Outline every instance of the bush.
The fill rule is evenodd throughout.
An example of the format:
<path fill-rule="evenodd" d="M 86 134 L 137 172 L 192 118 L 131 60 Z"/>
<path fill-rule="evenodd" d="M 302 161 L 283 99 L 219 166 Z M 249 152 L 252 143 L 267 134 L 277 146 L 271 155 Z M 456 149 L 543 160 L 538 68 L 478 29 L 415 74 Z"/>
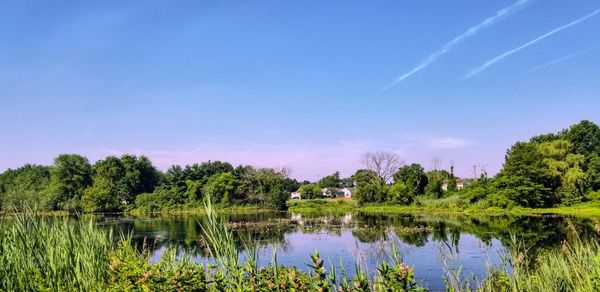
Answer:
<path fill-rule="evenodd" d="M 408 205 L 412 203 L 414 198 L 409 189 L 405 184 L 401 183 L 395 183 L 390 187 L 388 191 L 388 195 L 391 201 L 398 204 L 404 205 Z"/>
<path fill-rule="evenodd" d="M 590 201 L 596 202 L 600 201 L 600 190 L 595 191 L 591 192 L 586 195 L 586 199 Z"/>
<path fill-rule="evenodd" d="M 494 207 L 498 207 L 507 209 L 511 209 L 515 205 L 513 201 L 508 198 L 502 193 L 495 193 L 490 195 L 484 200 L 490 206 Z"/>
<path fill-rule="evenodd" d="M 150 252 L 144 248 L 140 254 L 131 244 L 129 240 L 122 240 L 114 251 L 110 252 L 108 257 L 109 265 L 108 269 L 110 277 L 110 291 L 206 291 L 208 284 L 203 266 L 197 263 L 192 262 L 187 258 L 178 260 L 176 256 L 175 250 L 169 250 L 165 252 L 157 263 L 150 264 Z"/>

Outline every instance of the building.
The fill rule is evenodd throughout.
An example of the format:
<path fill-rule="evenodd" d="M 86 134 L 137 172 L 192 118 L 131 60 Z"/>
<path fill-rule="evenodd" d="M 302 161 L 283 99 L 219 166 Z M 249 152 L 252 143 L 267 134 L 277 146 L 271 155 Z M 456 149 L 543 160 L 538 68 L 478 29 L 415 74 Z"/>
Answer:
<path fill-rule="evenodd" d="M 461 190 L 465 185 L 466 184 L 465 180 L 458 178 L 456 178 L 456 182 L 457 190 Z M 449 190 L 448 189 L 448 181 L 444 181 L 443 186 L 442 184 L 442 189 L 445 191 Z"/>
<path fill-rule="evenodd" d="M 352 193 L 353 189 L 351 188 L 345 188 L 347 187 L 339 189 L 335 188 L 323 188 L 321 189 L 322 195 L 324 198 L 345 198 L 349 199 L 352 198 Z M 298 191 L 296 191 L 291 193 L 290 198 L 293 199 L 301 199 L 301 193 Z"/>
<path fill-rule="evenodd" d="M 301 195 L 299 191 L 295 191 L 297 192 L 292 192 L 291 195 L 291 197 L 289 198 L 294 199 L 301 199 Z"/>
<path fill-rule="evenodd" d="M 352 189 L 348 188 L 343 188 L 339 191 L 343 193 L 343 197 L 346 198 L 352 198 Z"/>
<path fill-rule="evenodd" d="M 344 188 L 339 189 L 335 188 L 328 189 L 330 188 L 325 188 L 321 189 L 323 197 L 330 198 L 352 198 L 352 189 L 344 187 Z"/>

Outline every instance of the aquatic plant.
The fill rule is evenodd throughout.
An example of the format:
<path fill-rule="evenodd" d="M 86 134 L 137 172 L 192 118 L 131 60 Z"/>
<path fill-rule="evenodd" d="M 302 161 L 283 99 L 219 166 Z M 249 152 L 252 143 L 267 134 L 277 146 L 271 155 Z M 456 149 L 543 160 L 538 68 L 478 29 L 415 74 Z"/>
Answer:
<path fill-rule="evenodd" d="M 79 221 L 75 222 L 66 218 L 43 219 L 35 215 L 30 209 L 28 212 L 17 214 L 0 221 L 0 291 L 94 291 L 103 290 L 106 284 L 108 265 L 106 256 L 111 244 L 110 238 L 111 234 L 97 229 L 92 222 Z"/>

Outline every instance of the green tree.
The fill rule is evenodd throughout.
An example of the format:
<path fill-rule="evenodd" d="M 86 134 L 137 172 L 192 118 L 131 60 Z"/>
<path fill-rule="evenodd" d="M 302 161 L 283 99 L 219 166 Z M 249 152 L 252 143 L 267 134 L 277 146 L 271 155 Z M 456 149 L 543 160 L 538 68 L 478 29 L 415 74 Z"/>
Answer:
<path fill-rule="evenodd" d="M 379 183 L 381 179 L 377 176 L 377 174 L 369 170 L 365 169 L 360 169 L 356 171 L 356 173 L 351 176 L 350 179 L 353 183 L 354 186 L 358 186 L 360 184 L 377 184 Z"/>
<path fill-rule="evenodd" d="M 186 183 L 186 187 L 187 187 L 186 191 L 186 195 L 188 200 L 188 202 L 197 202 L 201 201 L 203 195 L 202 190 L 202 186 L 201 182 L 192 180 L 187 180 Z"/>
<path fill-rule="evenodd" d="M 289 196 L 289 193 L 284 189 L 282 185 L 275 185 L 275 186 L 271 188 L 268 194 L 268 197 L 266 202 L 267 206 L 277 210 L 285 210 L 288 208 L 287 207 L 286 203 Z"/>
<path fill-rule="evenodd" d="M 451 166 L 450 174 L 449 174 L 447 186 L 447 191 L 452 192 L 454 192 L 458 190 L 457 185 L 457 179 L 454 174 L 454 166 Z"/>
<path fill-rule="evenodd" d="M 600 127 L 594 123 L 588 120 L 584 120 L 579 123 L 574 125 L 573 125 L 568 129 L 561 132 L 560 136 L 572 143 L 574 152 L 578 154 L 584 155 L 585 157 L 589 157 L 593 154 L 600 155 Z"/>
<path fill-rule="evenodd" d="M 428 183 L 428 179 L 423 167 L 419 164 L 413 163 L 414 164 L 404 166 L 399 169 L 394 175 L 394 182 L 403 184 L 407 187 L 412 197 L 425 194 L 425 188 Z"/>
<path fill-rule="evenodd" d="M 550 183 L 550 173 L 544 161 L 544 157 L 535 143 L 518 142 L 514 145 L 507 152 L 504 166 L 498 176 L 496 184 L 497 188 L 511 190 L 505 193 L 511 200 L 522 206 L 533 207 L 537 207 L 550 206 L 557 202 L 556 198 L 551 192 Z"/>
<path fill-rule="evenodd" d="M 138 194 L 153 192 L 160 180 L 160 172 L 155 168 L 147 157 L 143 156 L 138 157 L 131 155 L 123 155 L 120 159 L 122 165 L 125 171 L 124 176 L 122 180 L 127 189 L 127 195 L 125 199 L 127 203 L 133 202 Z"/>
<path fill-rule="evenodd" d="M 443 197 L 444 194 L 442 186 L 443 186 L 443 179 L 439 176 L 431 176 L 428 180 L 430 181 L 429 182 L 425 188 L 425 196 L 429 197 L 430 198 L 439 198 Z"/>
<path fill-rule="evenodd" d="M 409 187 L 407 187 L 404 183 L 400 182 L 396 182 L 391 186 L 389 187 L 388 194 L 391 201 L 398 204 L 404 205 L 408 205 L 412 203 L 414 199 L 414 195 L 411 191 Z"/>
<path fill-rule="evenodd" d="M 571 153 L 573 148 L 571 142 L 560 139 L 549 142 L 545 142 L 538 145 L 539 150 L 545 158 L 543 160 L 548 169 L 550 177 L 550 187 L 556 199 L 565 204 L 572 204 L 581 201 L 585 194 L 585 175 L 583 169 L 585 159 L 584 155 Z"/>
<path fill-rule="evenodd" d="M 587 162 L 585 175 L 587 179 L 587 191 L 590 192 L 600 190 L 600 155 L 594 153 L 589 157 Z"/>
<path fill-rule="evenodd" d="M 23 210 L 24 207 L 37 208 L 45 208 L 45 202 L 44 191 L 48 186 L 50 179 L 50 172 L 48 167 L 36 165 L 27 164 L 14 170 L 10 169 L 0 175 L 0 209 L 4 208 L 8 209 Z"/>
<path fill-rule="evenodd" d="M 330 175 L 326 176 L 320 179 L 318 183 L 319 187 L 324 188 L 340 188 L 342 185 L 342 181 L 340 178 L 340 173 L 337 171 Z"/>
<path fill-rule="evenodd" d="M 89 212 L 116 211 L 122 210 L 123 206 L 126 205 L 131 197 L 126 178 L 127 171 L 120 159 L 114 156 L 110 156 L 95 163 L 93 167 L 93 185 L 85 191 L 83 199 L 83 205 L 85 210 Z"/>
<path fill-rule="evenodd" d="M 316 184 L 313 183 L 309 184 L 305 184 L 301 186 L 300 185 L 299 191 L 301 195 L 301 198 L 306 199 L 311 199 L 322 198 L 323 196 L 321 190 L 321 188 Z"/>
<path fill-rule="evenodd" d="M 74 154 L 63 154 L 55 158 L 53 166 L 51 168 L 51 180 L 46 192 L 47 194 L 47 208 L 52 210 L 61 209 L 67 210 L 72 209 L 78 209 L 84 191 L 92 182 L 92 168 L 87 158 Z"/>
<path fill-rule="evenodd" d="M 212 202 L 219 203 L 228 204 L 233 202 L 236 200 L 235 195 L 236 189 L 239 185 L 239 182 L 236 178 L 232 173 L 227 172 L 225 173 L 216 174 L 208 180 L 208 181 L 204 186 L 204 192 L 208 197 L 209 195 Z"/>

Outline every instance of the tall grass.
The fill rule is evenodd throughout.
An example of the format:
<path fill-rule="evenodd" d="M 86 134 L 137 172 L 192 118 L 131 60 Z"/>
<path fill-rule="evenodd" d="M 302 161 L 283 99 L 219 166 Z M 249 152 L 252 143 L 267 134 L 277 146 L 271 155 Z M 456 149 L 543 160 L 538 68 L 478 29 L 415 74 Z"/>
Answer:
<path fill-rule="evenodd" d="M 106 253 L 110 247 L 109 234 L 99 230 L 90 222 L 70 222 L 68 218 L 56 219 L 45 219 L 35 216 L 33 212 L 14 214 L 11 218 L 0 220 L 0 291 L 31 291 L 35 290 L 60 291 L 98 291 L 104 289 L 107 277 L 107 264 Z"/>
<path fill-rule="evenodd" d="M 247 240 L 245 251 L 239 251 L 234 242 L 233 234 L 222 217 L 218 216 L 209 202 L 205 207 L 205 217 L 200 223 L 214 263 L 206 266 L 185 257 L 178 256 L 175 249 L 167 250 L 158 262 L 150 263 L 151 251 L 146 247 L 139 252 L 127 238 L 122 238 L 117 245 L 113 245 L 112 233 L 99 230 L 92 222 L 74 221 L 67 218 L 52 219 L 36 217 L 32 212 L 21 213 L 0 221 L 0 291 L 425 291 L 415 280 L 413 268 L 403 263 L 396 250 L 392 245 L 390 260 L 379 263 L 375 274 L 371 279 L 357 267 L 357 273 L 349 278 L 342 265 L 336 268 L 331 263 L 328 270 L 317 250 L 308 259 L 309 272 L 304 272 L 295 267 L 286 267 L 278 264 L 277 248 L 273 249 L 273 260 L 267 267 L 258 267 L 257 252 Z M 525 248 L 515 240 L 513 252 L 507 259 L 505 268 L 491 268 L 486 279 L 479 281 L 462 277 L 459 269 L 446 277 L 448 291 L 600 291 L 600 243 L 591 241 L 582 241 L 573 230 L 572 240 L 533 258 Z"/>
<path fill-rule="evenodd" d="M 534 257 L 522 242 L 513 241 L 512 251 L 502 268 L 490 268 L 486 279 L 472 286 L 474 282 L 460 277 L 460 271 L 447 274 L 445 278 L 447 281 L 448 291 L 483 291 L 487 292 L 504 291 L 544 292 L 549 291 L 600 291 L 600 246 L 598 242 L 589 240 L 583 241 L 577 234 L 573 234 L 571 242 L 564 241 L 560 247 L 551 249 Z"/>

